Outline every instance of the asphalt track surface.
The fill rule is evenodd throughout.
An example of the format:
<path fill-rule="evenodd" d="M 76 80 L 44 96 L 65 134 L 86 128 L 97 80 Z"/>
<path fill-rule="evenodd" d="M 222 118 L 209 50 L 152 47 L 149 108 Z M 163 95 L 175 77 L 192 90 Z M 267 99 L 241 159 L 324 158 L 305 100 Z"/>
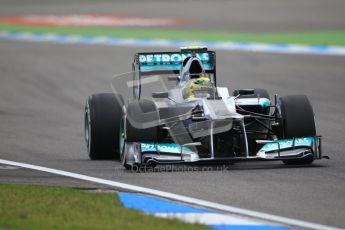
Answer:
<path fill-rule="evenodd" d="M 302 93 L 308 95 L 314 107 L 317 121 L 318 131 L 324 138 L 324 154 L 330 156 L 331 160 L 318 161 L 310 167 L 288 167 L 279 162 L 245 162 L 227 166 L 226 170 L 216 170 L 189 172 L 176 172 L 172 170 L 158 173 L 134 173 L 125 171 L 117 161 L 90 161 L 87 156 L 83 138 L 83 116 L 84 102 L 89 94 L 101 92 L 110 92 L 110 82 L 112 75 L 129 71 L 134 52 L 151 50 L 144 48 L 115 47 L 0 41 L 0 158 L 44 166 L 161 190 L 253 210 L 345 228 L 345 164 L 343 131 L 345 127 L 345 78 L 344 57 L 238 52 L 227 52 L 221 51 L 217 52 L 218 84 L 228 86 L 230 90 L 251 87 L 266 88 L 272 95 L 276 93 L 283 95 Z M 235 15 L 211 19 L 209 23 L 219 20 L 218 26 L 228 30 L 248 31 L 263 30 L 277 31 L 281 29 L 288 30 L 327 29 L 331 30 L 344 29 L 345 22 L 339 8 L 345 9 L 343 1 L 290 1 L 278 1 L 281 6 L 275 1 L 216 1 L 214 10 L 223 10 L 221 4 L 234 4 L 228 11 L 234 11 Z M 22 4 L 1 0 L 0 15 L 8 15 L 38 13 L 70 13 L 91 12 L 115 14 L 122 11 L 122 15 L 161 16 L 161 11 L 155 14 L 151 7 L 160 7 L 168 13 L 165 7 L 179 8 L 182 1 L 173 3 L 157 1 L 147 2 L 129 1 L 126 10 L 125 3 L 117 3 L 86 1 L 73 1 L 69 7 L 68 1 L 46 4 L 42 1 L 27 0 Z M 20 172 L 21 169 L 0 169 L 0 180 L 5 181 L 54 184 L 87 187 L 86 183 L 61 178 L 55 179 L 48 176 L 36 176 L 30 173 Z M 199 12 L 191 11 L 196 2 L 188 0 L 183 9 L 190 9 L 191 18 L 196 18 Z M 295 7 L 296 3 L 303 6 L 281 18 L 279 12 Z M 246 17 L 240 14 L 238 10 L 249 10 L 255 6 L 259 8 Z M 169 16 L 179 16 L 186 13 L 169 10 Z M 263 22 L 254 28 L 256 18 L 262 18 Z M 294 22 L 295 18 L 302 18 L 306 24 Z M 308 4 L 321 12 L 314 12 L 306 7 Z M 315 20 L 314 14 L 325 15 L 322 19 Z M 211 2 L 201 1 L 203 7 L 209 6 Z M 226 22 L 237 15 L 235 22 Z M 202 27 L 202 23 L 197 23 L 194 28 Z M 200 16 L 201 20 L 206 20 L 205 16 Z M 271 8 L 277 9 L 274 13 Z"/>

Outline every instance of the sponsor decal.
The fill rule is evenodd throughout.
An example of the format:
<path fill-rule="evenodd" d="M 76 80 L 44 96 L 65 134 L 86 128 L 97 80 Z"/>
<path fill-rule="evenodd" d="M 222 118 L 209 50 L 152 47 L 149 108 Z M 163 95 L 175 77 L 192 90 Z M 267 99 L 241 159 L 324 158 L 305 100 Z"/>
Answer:
<path fill-rule="evenodd" d="M 186 24 L 190 22 L 184 19 L 164 18 L 157 18 L 135 17 L 127 17 L 119 16 L 103 15 L 81 14 L 77 14 L 75 15 L 67 15 L 63 16 L 55 15 L 36 15 L 20 16 L 4 17 L 0 17 L 0 23 L 5 24 L 25 25 L 44 26 L 105 26 L 109 27 L 122 26 L 137 26 L 141 27 L 158 26 L 166 26 Z"/>
<path fill-rule="evenodd" d="M 183 60 L 192 55 L 189 53 L 176 53 L 172 54 L 147 54 L 139 55 L 139 62 L 142 64 L 177 64 L 182 62 Z M 202 62 L 206 63 L 210 61 L 209 53 L 196 53 L 196 55 Z"/>
<path fill-rule="evenodd" d="M 261 99 L 260 98 L 260 103 L 261 107 L 266 108 L 264 107 L 269 107 L 270 105 L 270 100 L 265 98 Z"/>
<path fill-rule="evenodd" d="M 162 143 L 158 144 L 150 143 L 141 143 L 141 152 L 155 152 L 153 151 L 172 153 L 181 153 L 181 146 L 177 144 L 173 143 Z M 187 147 L 183 146 L 185 147 L 182 147 L 182 152 L 185 153 L 191 152 L 191 150 Z"/>
<path fill-rule="evenodd" d="M 275 141 L 278 143 L 269 143 L 264 145 L 261 149 L 261 150 L 266 151 L 271 151 L 278 150 L 278 144 L 279 142 L 280 149 L 289 148 L 293 146 L 293 139 L 287 139 L 285 140 L 281 140 Z M 311 146 L 313 142 L 313 138 L 311 137 L 306 137 L 302 138 L 296 138 L 295 141 L 295 146 Z"/>

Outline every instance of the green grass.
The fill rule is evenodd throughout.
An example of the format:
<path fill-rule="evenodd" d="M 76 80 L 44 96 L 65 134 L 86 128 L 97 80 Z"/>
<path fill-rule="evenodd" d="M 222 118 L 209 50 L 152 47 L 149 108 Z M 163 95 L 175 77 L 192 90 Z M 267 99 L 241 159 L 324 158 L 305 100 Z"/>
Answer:
<path fill-rule="evenodd" d="M 276 33 L 234 33 L 214 31 L 202 32 L 204 31 L 193 31 L 177 30 L 163 29 L 141 28 L 117 28 L 95 27 L 55 27 L 33 26 L 25 26 L 0 24 L 0 31 L 23 32 L 53 33 L 73 35 L 105 36 L 112 36 L 122 38 L 136 38 L 159 39 L 179 40 L 198 41 L 223 41 L 246 42 L 274 43 L 283 44 L 294 44 L 317 45 L 326 45 L 345 46 L 345 31 L 326 31 L 322 32 Z"/>
<path fill-rule="evenodd" d="M 28 230 L 67 229 L 100 229 L 104 230 L 111 229 L 134 229 L 138 230 L 167 229 L 207 229 L 206 227 L 194 224 L 188 224 L 175 220 L 157 218 L 150 215 L 146 215 L 138 211 L 126 209 L 119 203 L 116 194 L 90 193 L 68 188 L 50 187 L 41 186 L 0 184 L 0 229 L 24 229 Z"/>

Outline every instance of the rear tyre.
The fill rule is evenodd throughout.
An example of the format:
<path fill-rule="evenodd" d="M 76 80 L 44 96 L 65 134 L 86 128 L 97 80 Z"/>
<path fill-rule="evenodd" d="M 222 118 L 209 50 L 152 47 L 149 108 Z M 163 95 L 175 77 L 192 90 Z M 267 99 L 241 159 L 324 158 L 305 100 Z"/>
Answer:
<path fill-rule="evenodd" d="M 314 113 L 311 105 L 306 95 L 292 95 L 290 96 L 285 96 L 280 98 L 278 102 L 278 109 L 279 107 L 282 118 L 281 122 L 280 120 L 279 135 L 278 133 L 279 138 L 290 138 L 299 137 L 316 136 L 316 130 L 314 117 Z M 283 160 L 283 164 L 292 165 L 310 164 L 314 161 L 314 157 L 310 156 L 301 159 Z"/>
<path fill-rule="evenodd" d="M 104 93 L 102 94 L 96 94 L 89 97 L 86 104 L 85 109 L 85 138 L 87 149 L 90 159 L 94 160 L 109 159 L 119 159 L 119 142 L 117 141 L 119 138 L 119 128 L 123 103 L 122 95 L 117 95 L 110 93 Z"/>

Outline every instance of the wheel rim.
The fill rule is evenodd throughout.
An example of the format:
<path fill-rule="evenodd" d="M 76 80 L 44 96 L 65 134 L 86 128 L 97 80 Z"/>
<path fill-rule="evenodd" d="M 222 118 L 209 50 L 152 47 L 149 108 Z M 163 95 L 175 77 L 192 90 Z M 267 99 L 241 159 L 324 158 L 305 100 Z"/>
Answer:
<path fill-rule="evenodd" d="M 85 109 L 84 122 L 84 131 L 85 139 L 87 147 L 87 151 L 90 152 L 91 138 L 91 128 L 90 119 L 89 108 L 88 103 Z"/>
<path fill-rule="evenodd" d="M 125 121 L 124 117 L 121 118 L 121 119 L 119 133 L 119 145 L 120 155 L 121 161 L 124 161 L 125 156 L 124 158 L 125 150 L 124 152 L 125 146 L 125 129 L 124 131 L 125 123 L 124 125 Z"/>

